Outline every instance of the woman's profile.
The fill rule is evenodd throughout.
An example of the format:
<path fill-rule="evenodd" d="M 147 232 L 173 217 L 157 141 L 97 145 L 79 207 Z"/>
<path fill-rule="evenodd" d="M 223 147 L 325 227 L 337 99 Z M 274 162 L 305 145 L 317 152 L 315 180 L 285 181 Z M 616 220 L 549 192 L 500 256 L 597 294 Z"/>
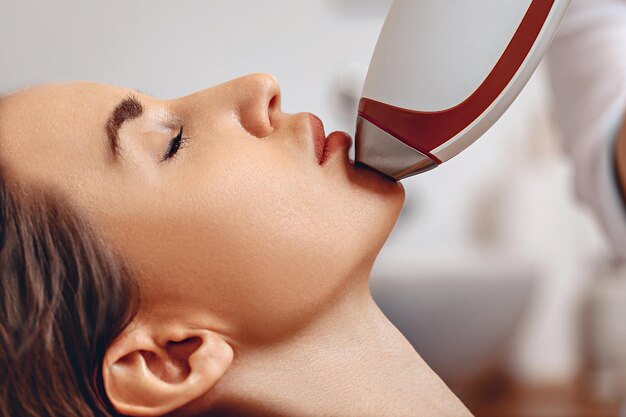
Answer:
<path fill-rule="evenodd" d="M 91 83 L 45 84 L 0 98 L 0 415 L 5 416 L 154 416 L 169 415 L 346 416 L 467 416 L 471 415 L 377 307 L 369 292 L 368 278 L 376 256 L 396 223 L 405 199 L 402 185 L 349 161 L 350 136 L 340 132 L 330 134 L 322 150 L 323 129 L 320 120 L 308 113 L 287 114 L 281 111 L 279 85 L 272 76 L 254 73 L 175 100 L 160 100 L 128 89 Z"/>

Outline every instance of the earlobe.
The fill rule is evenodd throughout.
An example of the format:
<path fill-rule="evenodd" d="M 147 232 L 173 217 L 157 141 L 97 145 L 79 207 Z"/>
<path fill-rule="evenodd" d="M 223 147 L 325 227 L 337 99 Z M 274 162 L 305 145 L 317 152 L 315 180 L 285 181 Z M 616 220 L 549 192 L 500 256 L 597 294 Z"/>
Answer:
<path fill-rule="evenodd" d="M 116 339 L 108 349 L 103 362 L 102 375 L 105 389 L 110 402 L 119 413 L 130 416 L 160 416 L 171 412 L 200 397 L 210 390 L 222 377 L 232 362 L 233 351 L 229 344 L 217 333 L 207 330 L 196 329 L 162 328 L 153 330 L 140 326 L 132 326 Z"/>

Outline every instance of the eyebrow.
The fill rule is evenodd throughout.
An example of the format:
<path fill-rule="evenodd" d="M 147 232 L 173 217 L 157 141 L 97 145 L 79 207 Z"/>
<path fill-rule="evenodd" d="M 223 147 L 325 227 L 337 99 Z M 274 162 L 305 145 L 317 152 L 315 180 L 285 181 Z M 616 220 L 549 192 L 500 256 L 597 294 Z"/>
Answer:
<path fill-rule="evenodd" d="M 137 98 L 134 95 L 130 94 L 118 104 L 112 112 L 106 122 L 105 127 L 111 150 L 114 159 L 118 158 L 120 154 L 119 149 L 120 151 L 119 129 L 127 120 L 131 120 L 140 117 L 144 111 L 143 107 Z"/>

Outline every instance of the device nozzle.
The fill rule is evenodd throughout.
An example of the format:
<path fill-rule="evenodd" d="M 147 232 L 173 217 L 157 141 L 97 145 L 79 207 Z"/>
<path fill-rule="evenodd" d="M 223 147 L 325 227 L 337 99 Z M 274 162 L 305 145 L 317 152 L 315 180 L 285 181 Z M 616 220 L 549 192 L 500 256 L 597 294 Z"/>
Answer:
<path fill-rule="evenodd" d="M 431 158 L 414 149 L 359 115 L 357 122 L 355 137 L 355 162 L 365 165 L 392 178 L 397 181 L 428 171 L 438 166 Z"/>

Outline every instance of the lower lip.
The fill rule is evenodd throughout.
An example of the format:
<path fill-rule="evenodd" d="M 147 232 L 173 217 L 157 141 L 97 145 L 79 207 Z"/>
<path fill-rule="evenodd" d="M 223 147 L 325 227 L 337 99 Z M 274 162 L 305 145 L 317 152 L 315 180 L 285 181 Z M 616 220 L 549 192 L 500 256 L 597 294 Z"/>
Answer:
<path fill-rule="evenodd" d="M 348 151 L 352 144 L 352 140 L 351 136 L 344 132 L 339 131 L 335 131 L 328 135 L 326 139 L 321 161 L 320 165 L 324 164 L 326 161 L 330 159 L 333 154 L 340 151 L 344 149 Z"/>

